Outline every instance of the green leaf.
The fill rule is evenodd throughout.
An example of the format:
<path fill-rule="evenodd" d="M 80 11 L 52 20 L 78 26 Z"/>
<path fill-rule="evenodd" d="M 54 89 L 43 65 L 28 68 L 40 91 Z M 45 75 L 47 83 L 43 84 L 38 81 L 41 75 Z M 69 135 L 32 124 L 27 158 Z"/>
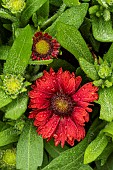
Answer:
<path fill-rule="evenodd" d="M 66 147 L 65 145 L 64 148 L 60 148 L 62 147 L 59 145 L 57 147 L 54 145 L 54 141 L 52 140 L 48 142 L 45 141 L 45 148 L 46 150 L 52 158 L 56 158 L 57 157 L 64 151 L 68 149 L 67 145 Z"/>
<path fill-rule="evenodd" d="M 32 41 L 32 34 L 30 26 L 29 25 L 27 26 L 21 31 L 19 35 L 14 42 L 9 52 L 9 55 L 4 66 L 4 70 L 3 70 L 5 74 L 11 74 L 9 73 L 18 74 L 23 74 L 28 64 L 30 57 L 31 53 Z"/>
<path fill-rule="evenodd" d="M 100 119 L 107 120 L 105 121 L 110 121 L 110 123 L 113 119 L 113 88 L 112 87 L 108 88 L 101 89 L 98 91 L 99 95 L 99 100 L 96 102 L 101 105 L 100 115 Z"/>
<path fill-rule="evenodd" d="M 37 167 L 40 166 L 41 166 L 43 159 L 43 139 L 36 133 L 36 129 L 34 127 L 31 122 L 27 122 L 24 128 L 17 145 L 17 157 L 16 161 L 17 161 L 16 167 L 17 169 L 28 170 L 37 170 Z"/>
<path fill-rule="evenodd" d="M 88 165 L 84 165 L 82 166 L 77 170 L 94 170 Z"/>
<path fill-rule="evenodd" d="M 22 13 L 21 17 L 21 21 L 24 26 L 26 25 L 30 18 L 33 14 L 35 12 L 48 0 L 32 0 L 34 1 L 30 0 L 27 0 L 26 4 L 26 8 L 25 9 Z"/>
<path fill-rule="evenodd" d="M 113 143 L 111 142 L 110 141 L 104 150 L 101 154 L 97 159 L 97 160 L 101 160 L 101 166 L 103 166 L 107 160 L 109 156 L 113 151 Z"/>
<path fill-rule="evenodd" d="M 6 106 L 6 109 L 5 118 L 9 119 L 16 120 L 26 111 L 27 107 L 28 97 L 26 93 L 24 94 L 22 94 L 17 97 L 19 98 L 17 98 L 10 103 L 10 104 Z"/>
<path fill-rule="evenodd" d="M 112 42 L 113 40 L 113 33 L 112 22 L 111 20 L 107 21 L 105 21 L 103 17 L 100 17 L 98 18 L 94 16 L 92 18 L 92 25 L 93 35 L 95 39 L 101 42 Z"/>
<path fill-rule="evenodd" d="M 103 132 L 105 132 L 111 135 L 113 135 L 113 121 L 109 123 L 108 123 L 103 130 Z"/>
<path fill-rule="evenodd" d="M 76 68 L 70 64 L 70 63 L 65 60 L 59 59 L 54 59 L 53 62 L 48 65 L 47 70 L 49 71 L 51 67 L 56 71 L 59 71 L 57 70 L 61 67 L 64 69 L 62 70 L 67 70 L 68 67 L 68 70 L 72 72 L 73 70 L 75 73 L 76 69 Z"/>
<path fill-rule="evenodd" d="M 88 143 L 87 138 L 85 138 L 85 139 L 74 147 L 65 151 L 59 156 L 52 161 L 51 161 L 49 165 L 48 165 L 44 168 L 42 169 L 45 170 L 71 170 L 71 169 L 78 170 L 80 168 L 83 161 L 83 156 L 85 149 L 86 148 Z"/>
<path fill-rule="evenodd" d="M 69 25 L 71 25 L 78 29 L 82 23 L 84 19 L 87 12 L 88 6 L 88 4 L 84 3 L 81 4 L 74 7 L 72 7 L 68 9 L 60 15 L 57 19 L 51 26 L 46 29 L 46 33 L 47 32 L 53 36 L 55 36 L 55 35 L 57 32 L 57 23 L 61 22 L 65 24 L 65 23 Z"/>
<path fill-rule="evenodd" d="M 100 155 L 107 145 L 108 141 L 107 138 L 104 133 L 100 133 L 96 138 L 96 139 L 93 140 L 88 146 L 85 151 L 84 158 L 84 164 L 87 164 L 93 161 Z"/>
<path fill-rule="evenodd" d="M 75 27 L 62 23 L 58 23 L 58 27 L 57 38 L 59 42 L 61 45 L 62 46 L 74 55 L 77 60 L 79 60 L 80 57 L 85 58 L 87 61 L 92 62 L 93 62 L 93 58 L 85 42 L 80 33 Z"/>
<path fill-rule="evenodd" d="M 0 132 L 0 146 L 4 146 L 11 143 L 16 142 L 18 139 L 18 132 L 12 127 L 9 128 Z"/>
<path fill-rule="evenodd" d="M 112 43 L 108 51 L 104 56 L 104 60 L 108 60 L 107 61 L 112 63 L 113 61 L 113 43 Z"/>
<path fill-rule="evenodd" d="M 6 60 L 8 56 L 9 51 L 11 47 L 6 45 L 7 46 L 1 46 L 0 49 L 0 60 Z"/>
<path fill-rule="evenodd" d="M 14 16 L 11 15 L 2 8 L 0 8 L 0 17 L 3 18 L 11 20 L 13 22 L 17 20 Z"/>
<path fill-rule="evenodd" d="M 53 59 L 48 59 L 50 60 L 40 60 L 38 61 L 39 60 L 32 61 L 34 60 L 29 60 L 29 64 L 32 65 L 47 65 L 53 62 Z"/>
<path fill-rule="evenodd" d="M 99 78 L 99 77 L 94 65 L 93 64 L 88 62 L 83 58 L 79 58 L 79 63 L 82 70 L 86 73 L 87 77 L 91 78 L 93 80 L 98 80 Z"/>
<path fill-rule="evenodd" d="M 12 100 L 1 88 L 0 91 L 0 108 L 4 107 L 5 106 L 11 102 Z"/>
<path fill-rule="evenodd" d="M 81 4 L 79 2 L 79 0 L 69 0 L 71 1 L 67 0 L 63 0 L 63 2 L 68 6 L 70 7 L 73 6 Z"/>
<path fill-rule="evenodd" d="M 96 162 L 96 165 L 98 165 L 97 168 L 98 166 L 98 170 L 113 170 L 113 153 L 111 153 L 106 162 L 102 167 L 99 162 Z"/>

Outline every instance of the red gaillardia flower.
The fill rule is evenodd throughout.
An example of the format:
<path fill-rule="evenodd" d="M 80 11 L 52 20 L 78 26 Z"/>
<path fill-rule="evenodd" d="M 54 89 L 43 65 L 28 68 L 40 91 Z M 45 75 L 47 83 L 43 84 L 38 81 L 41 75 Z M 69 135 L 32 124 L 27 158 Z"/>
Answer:
<path fill-rule="evenodd" d="M 35 127 L 36 125 L 38 134 L 47 139 L 48 142 L 53 136 L 55 142 L 55 146 L 57 146 L 61 141 L 61 146 L 63 147 L 65 143 L 66 142 L 72 146 L 74 145 L 74 141 L 76 140 L 78 141 L 82 140 L 85 136 L 85 128 L 84 130 L 85 122 L 89 122 L 89 116 L 88 112 L 92 112 L 92 109 L 88 106 L 93 105 L 89 102 L 93 102 L 93 101 L 98 99 L 98 93 L 97 95 L 98 88 L 91 83 L 93 82 L 90 82 L 86 84 L 79 88 L 80 84 L 81 84 L 82 78 L 79 76 L 75 77 L 74 73 L 71 74 L 68 70 L 63 72 L 62 68 L 59 69 L 57 73 L 56 74 L 52 68 L 51 67 L 50 72 L 45 71 L 42 73 L 44 73 L 42 77 L 36 80 L 35 84 L 33 86 L 32 84 L 32 89 L 29 93 L 30 100 L 29 107 L 29 108 L 34 109 L 29 113 L 29 118 L 35 119 L 34 120 L 34 125 Z"/>
<path fill-rule="evenodd" d="M 47 33 L 40 32 L 36 32 L 34 35 L 33 39 L 32 52 L 32 60 L 47 60 L 53 58 L 57 58 L 57 56 L 59 52 L 60 45 L 57 41 L 57 40 L 52 38 L 52 36 L 51 36 Z"/>

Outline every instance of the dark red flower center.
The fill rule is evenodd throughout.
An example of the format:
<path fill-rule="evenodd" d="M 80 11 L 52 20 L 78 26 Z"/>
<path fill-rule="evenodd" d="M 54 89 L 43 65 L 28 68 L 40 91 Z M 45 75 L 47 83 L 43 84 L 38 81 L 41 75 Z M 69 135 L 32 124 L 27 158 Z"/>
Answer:
<path fill-rule="evenodd" d="M 48 52 L 50 48 L 50 46 L 48 42 L 42 39 L 43 40 L 38 41 L 35 46 L 36 48 L 36 52 L 40 53 L 38 54 L 43 54 L 43 55 L 48 53 Z"/>
<path fill-rule="evenodd" d="M 60 116 L 67 116 L 71 114 L 74 106 L 74 103 L 70 96 L 67 95 L 62 93 L 58 93 L 54 95 L 51 100 L 51 108 L 54 112 L 56 114 Z"/>

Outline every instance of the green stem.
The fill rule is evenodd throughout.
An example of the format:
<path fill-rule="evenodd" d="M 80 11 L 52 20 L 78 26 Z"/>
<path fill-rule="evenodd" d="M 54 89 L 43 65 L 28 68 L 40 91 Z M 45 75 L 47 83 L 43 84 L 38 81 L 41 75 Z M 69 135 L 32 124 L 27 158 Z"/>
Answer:
<path fill-rule="evenodd" d="M 49 25 L 58 18 L 61 14 L 62 13 L 63 13 L 66 7 L 65 3 L 64 5 L 63 3 L 62 5 L 56 14 L 55 14 L 50 18 L 42 24 L 40 28 L 42 29 L 48 26 Z"/>

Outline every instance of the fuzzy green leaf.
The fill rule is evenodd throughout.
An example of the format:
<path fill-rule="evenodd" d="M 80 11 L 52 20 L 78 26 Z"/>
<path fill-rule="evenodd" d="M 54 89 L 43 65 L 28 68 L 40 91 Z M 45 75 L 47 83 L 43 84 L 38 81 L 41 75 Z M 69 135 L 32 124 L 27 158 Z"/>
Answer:
<path fill-rule="evenodd" d="M 17 131 L 12 127 L 9 128 L 4 130 L 0 132 L 0 146 L 4 146 L 11 143 L 18 141 L 18 135 L 19 135 Z"/>
<path fill-rule="evenodd" d="M 82 166 L 77 170 L 94 170 L 88 165 L 84 165 Z"/>
<path fill-rule="evenodd" d="M 75 27 L 62 23 L 58 23 L 57 27 L 58 31 L 57 34 L 57 38 L 60 44 L 66 49 L 74 55 L 77 60 L 79 60 L 80 57 L 85 58 L 87 61 L 92 62 L 93 62 L 93 58 L 85 42 L 80 33 Z"/>
<path fill-rule="evenodd" d="M 76 69 L 76 68 L 68 62 L 66 60 L 58 59 L 54 59 L 53 62 L 48 65 L 47 70 L 49 71 L 51 67 L 56 71 L 57 71 L 61 66 L 63 70 L 67 70 L 68 67 L 68 70 L 72 72 L 73 70 L 75 73 Z"/>
<path fill-rule="evenodd" d="M 109 156 L 113 151 L 113 143 L 111 142 L 110 141 L 104 150 L 101 154 L 97 159 L 97 160 L 101 160 L 101 166 L 103 166 L 107 160 Z"/>
<path fill-rule="evenodd" d="M 24 26 L 26 25 L 30 18 L 33 14 L 35 12 L 48 0 L 32 0 L 34 1 L 30 0 L 27 0 L 26 4 L 26 8 L 25 9 L 22 13 L 21 17 L 21 21 Z"/>
<path fill-rule="evenodd" d="M 53 36 L 55 36 L 55 35 L 57 31 L 57 23 L 61 22 L 65 24 L 65 23 L 69 25 L 71 25 L 78 29 L 82 23 L 84 19 L 87 12 L 88 6 L 89 5 L 85 3 L 81 3 L 83 4 L 77 5 L 74 7 L 72 7 L 68 9 L 60 15 L 52 25 L 46 29 L 47 32 Z"/>
<path fill-rule="evenodd" d="M 99 160 L 98 162 L 97 160 L 96 164 L 98 168 L 98 170 L 113 170 L 113 151 L 108 158 L 106 162 L 102 167 Z"/>
<path fill-rule="evenodd" d="M 0 91 L 0 108 L 4 107 L 5 106 L 11 102 L 12 100 L 1 88 Z"/>
<path fill-rule="evenodd" d="M 40 61 L 36 60 L 32 61 L 33 60 L 29 60 L 29 64 L 32 65 L 47 65 L 53 62 L 53 59 L 48 59 L 50 60 L 38 60 Z"/>
<path fill-rule="evenodd" d="M 63 2 L 68 6 L 70 7 L 73 6 L 81 4 L 79 2 L 79 0 L 69 0 L 71 1 L 67 0 L 63 0 Z"/>
<path fill-rule="evenodd" d="M 92 21 L 92 25 L 93 35 L 95 39 L 101 42 L 113 42 L 113 33 L 112 22 L 111 20 L 107 21 L 105 21 L 103 17 L 99 17 L 99 18 L 93 16 Z"/>
<path fill-rule="evenodd" d="M 12 47 L 8 46 L 1 46 L 0 49 L 0 60 L 6 60 L 10 49 Z"/>
<path fill-rule="evenodd" d="M 27 66 L 30 58 L 31 53 L 32 41 L 32 34 L 30 26 L 29 25 L 27 26 L 21 31 L 19 35 L 15 40 L 9 52 L 9 55 L 6 61 L 4 68 L 4 70 L 3 70 L 5 74 L 13 73 L 14 74 L 23 74 L 25 69 L 26 69 Z"/>
<path fill-rule="evenodd" d="M 36 129 L 34 127 L 31 122 L 26 122 L 26 124 L 21 135 L 17 145 L 17 157 L 16 161 L 17 161 L 16 167 L 17 169 L 26 170 L 37 170 L 37 167 L 40 166 L 41 166 L 43 159 L 43 139 L 36 133 Z"/>
<path fill-rule="evenodd" d="M 58 157 L 62 152 L 68 149 L 67 145 L 66 147 L 65 145 L 64 148 L 60 148 L 62 147 L 59 145 L 57 147 L 54 145 L 54 141 L 52 140 L 48 142 L 45 142 L 45 148 L 51 157 L 54 158 Z"/>
<path fill-rule="evenodd" d="M 87 138 L 84 139 L 84 140 L 74 147 L 65 151 L 64 152 L 59 155 L 61 156 L 59 156 L 52 161 L 51 162 L 51 163 L 44 168 L 42 169 L 45 170 L 55 170 L 53 169 L 58 170 L 78 170 L 81 166 L 81 165 L 83 162 L 83 156 L 85 148 L 86 148 L 88 143 Z"/>
<path fill-rule="evenodd" d="M 113 135 L 113 121 L 111 122 L 105 126 L 105 129 L 104 127 L 103 132 L 105 132 L 111 135 Z"/>
<path fill-rule="evenodd" d="M 93 80 L 98 80 L 99 78 L 99 77 L 94 65 L 93 64 L 88 62 L 84 59 L 83 58 L 79 58 L 79 63 L 81 67 L 82 70 L 86 73 L 87 77 L 91 78 Z"/>
<path fill-rule="evenodd" d="M 15 17 L 11 15 L 2 8 L 0 8 L 0 17 L 3 18 L 11 20 L 13 22 L 17 20 L 16 17 Z"/>
<path fill-rule="evenodd" d="M 10 103 L 10 104 L 6 106 L 6 110 L 5 117 L 6 118 L 14 120 L 16 120 L 26 111 L 27 107 L 28 98 L 27 94 L 22 94 L 17 97 L 19 98 L 17 98 Z"/>
<path fill-rule="evenodd" d="M 113 119 L 113 89 L 111 86 L 110 88 L 106 88 L 102 89 L 99 90 L 99 100 L 96 102 L 99 103 L 101 106 L 100 115 L 100 119 L 107 120 L 105 121 L 110 121 L 110 123 Z"/>
<path fill-rule="evenodd" d="M 87 164 L 95 160 L 102 152 L 107 145 L 108 141 L 107 138 L 104 133 L 100 133 L 96 138 L 96 139 L 91 142 L 88 146 L 85 151 L 84 158 L 84 164 Z"/>

